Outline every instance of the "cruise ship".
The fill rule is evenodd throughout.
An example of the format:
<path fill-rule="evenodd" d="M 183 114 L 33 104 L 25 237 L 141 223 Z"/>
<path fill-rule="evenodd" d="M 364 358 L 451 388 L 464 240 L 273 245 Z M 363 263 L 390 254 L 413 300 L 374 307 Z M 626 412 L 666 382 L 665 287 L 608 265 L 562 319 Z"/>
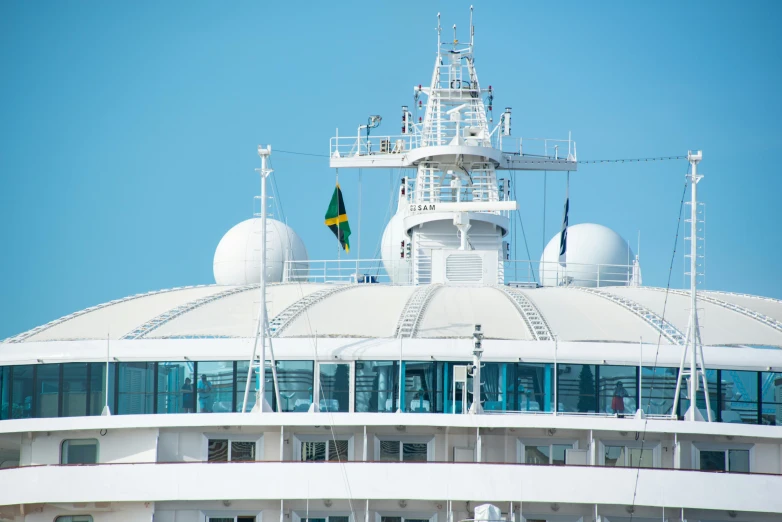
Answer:
<path fill-rule="evenodd" d="M 413 104 L 400 108 L 400 132 L 383 136 L 377 114 L 357 124 L 357 132 L 331 138 L 327 160 L 333 169 L 392 169 L 399 174 L 395 213 L 384 231 L 379 259 L 361 259 L 352 251 L 332 260 L 313 261 L 293 228 L 268 216 L 266 186 L 274 147 L 260 146 L 261 212 L 229 229 L 216 248 L 213 264 L 215 284 L 165 289 L 92 306 L 0 342 L 0 520 L 18 522 L 400 522 L 782 521 L 782 300 L 696 288 L 702 268 L 702 206 L 697 199 L 699 151 L 688 152 L 689 206 L 684 207 L 689 286 L 685 288 L 643 286 L 640 261 L 625 239 L 602 223 L 569 224 L 566 194 L 563 225 L 536 261 L 510 259 L 516 211 L 514 175 L 524 171 L 546 171 L 566 178 L 579 167 L 573 140 L 516 138 L 511 131 L 512 109 L 493 110 L 494 90 L 479 83 L 475 66 L 472 16 L 467 40 L 444 38 L 438 14 L 437 50 L 430 83 L 413 86 Z M 351 242 L 339 184 L 325 221 L 347 251 Z"/>

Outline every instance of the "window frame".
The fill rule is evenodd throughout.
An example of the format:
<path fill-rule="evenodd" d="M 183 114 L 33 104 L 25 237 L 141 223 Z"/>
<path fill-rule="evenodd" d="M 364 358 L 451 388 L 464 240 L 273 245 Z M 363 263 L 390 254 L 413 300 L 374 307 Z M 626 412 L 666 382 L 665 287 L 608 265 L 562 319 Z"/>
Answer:
<path fill-rule="evenodd" d="M 209 510 L 203 511 L 200 512 L 200 522 L 209 522 L 209 518 L 233 518 L 234 522 L 236 522 L 239 516 L 255 516 L 256 522 L 262 522 L 262 515 L 263 511 L 259 511 L 256 513 L 255 511 L 237 510 L 231 510 L 219 511 Z"/>
<path fill-rule="evenodd" d="M 302 462 L 302 457 L 301 446 L 303 442 L 327 442 L 326 454 L 328 457 L 328 443 L 337 440 L 348 440 L 348 447 L 347 462 L 354 461 L 354 438 L 353 434 L 345 435 L 337 433 L 332 438 L 331 434 L 293 434 L 294 445 L 293 458 L 295 462 Z"/>
<path fill-rule="evenodd" d="M 517 441 L 517 463 L 526 465 L 525 450 L 526 446 L 549 446 L 549 466 L 553 465 L 553 456 L 552 445 L 571 445 L 571 449 L 579 449 L 577 439 L 565 439 L 541 438 L 519 438 Z"/>
<path fill-rule="evenodd" d="M 255 442 L 255 462 L 260 461 L 264 450 L 263 439 L 263 435 L 220 433 L 203 433 L 202 452 L 203 462 L 222 462 L 220 461 L 209 461 L 209 443 L 210 439 L 217 440 L 228 440 L 228 461 L 225 463 L 238 462 L 252 462 L 250 461 L 231 461 L 231 442 Z"/>
<path fill-rule="evenodd" d="M 710 470 L 701 470 L 700 465 L 700 456 L 701 451 L 722 451 L 725 455 L 725 473 L 741 473 L 748 474 L 753 472 L 754 452 L 754 444 L 739 443 L 733 444 L 694 442 L 692 444 L 692 469 L 700 471 L 715 472 Z M 749 470 L 745 472 L 743 471 L 731 471 L 730 468 L 729 450 L 743 450 L 749 452 L 748 459 Z"/>
<path fill-rule="evenodd" d="M 70 518 L 69 522 L 73 522 L 73 517 L 79 517 L 88 518 L 87 522 L 93 522 L 94 520 L 93 516 L 89 514 L 85 514 L 75 515 L 69 514 L 67 515 L 59 515 L 55 517 L 54 522 L 65 522 L 66 518 Z"/>
<path fill-rule="evenodd" d="M 60 443 L 60 465 L 83 465 L 96 464 L 100 463 L 100 441 L 96 438 L 73 438 L 71 439 L 63 439 Z M 95 455 L 96 453 L 95 462 L 93 463 L 72 463 L 64 462 L 65 458 L 67 454 L 65 445 L 75 441 L 94 441 L 96 448 Z"/>
<path fill-rule="evenodd" d="M 427 462 L 431 462 L 435 461 L 435 439 L 434 435 L 428 436 L 427 435 L 417 436 L 413 435 L 403 436 L 376 434 L 374 437 L 374 446 L 373 457 L 375 462 L 380 462 L 380 443 L 387 441 L 400 442 L 400 457 L 399 462 L 405 462 L 403 459 L 403 443 L 423 443 L 427 445 Z"/>
<path fill-rule="evenodd" d="M 606 446 L 613 447 L 623 447 L 626 449 L 639 449 L 643 447 L 643 450 L 652 450 L 652 467 L 655 469 L 661 468 L 661 441 L 651 441 L 643 444 L 641 441 L 613 440 L 601 440 L 596 441 L 598 442 L 598 457 L 597 462 L 599 466 L 606 466 L 605 461 L 605 450 Z M 616 467 L 630 467 L 627 463 L 629 452 L 625 450 L 625 465 Z"/>
<path fill-rule="evenodd" d="M 391 511 L 375 511 L 375 522 L 381 522 L 382 517 L 399 517 L 405 522 L 408 520 L 427 520 L 430 522 L 437 522 L 438 518 L 438 513 L 429 514 L 424 512 Z"/>
<path fill-rule="evenodd" d="M 304 519 L 322 518 L 326 519 L 326 522 L 329 522 L 329 517 L 348 517 L 350 522 L 355 522 L 352 512 L 346 511 L 309 511 L 309 513 L 303 513 L 300 511 L 294 511 L 292 514 L 292 522 L 300 522 Z"/>

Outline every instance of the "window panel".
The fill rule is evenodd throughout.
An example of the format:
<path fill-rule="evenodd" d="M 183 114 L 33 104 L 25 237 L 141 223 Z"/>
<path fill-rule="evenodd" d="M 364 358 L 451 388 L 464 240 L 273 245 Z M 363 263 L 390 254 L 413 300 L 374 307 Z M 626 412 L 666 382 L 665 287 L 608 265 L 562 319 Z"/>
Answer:
<path fill-rule="evenodd" d="M 60 364 L 50 364 L 48 365 L 39 365 L 37 369 L 36 384 L 36 411 L 35 416 L 40 418 L 45 417 L 58 417 L 59 413 Z"/>
<path fill-rule="evenodd" d="M 573 446 L 571 444 L 563 445 L 555 444 L 552 445 L 551 456 L 552 454 L 551 463 L 554 465 L 565 465 L 566 449 L 572 449 Z"/>
<path fill-rule="evenodd" d="M 399 381 L 399 365 L 397 361 L 356 361 L 355 412 L 396 412 Z"/>
<path fill-rule="evenodd" d="M 228 462 L 229 458 L 228 451 L 228 439 L 210 439 L 208 442 L 208 462 Z"/>
<path fill-rule="evenodd" d="M 157 414 L 191 413 L 195 411 L 194 377 L 193 373 L 194 363 L 185 361 L 185 362 L 158 362 L 157 379 L 158 390 L 157 401 Z"/>
<path fill-rule="evenodd" d="M 547 364 L 518 363 L 507 365 L 507 383 L 509 399 L 509 409 L 517 411 L 553 411 L 553 365 Z"/>
<path fill-rule="evenodd" d="M 11 404 L 10 395 L 10 377 L 11 367 L 0 367 L 0 420 L 10 419 L 10 409 Z"/>
<path fill-rule="evenodd" d="M 247 380 L 249 361 L 238 361 L 236 372 L 236 387 L 235 396 L 236 411 L 241 413 L 242 409 Z M 255 404 L 256 400 L 256 392 L 258 387 L 257 378 L 257 372 L 254 367 L 251 371 L 250 382 L 250 386 L 246 411 L 251 411 Z"/>
<path fill-rule="evenodd" d="M 717 471 L 726 471 L 725 466 L 726 465 L 725 458 L 725 451 L 723 450 L 716 451 L 706 450 L 700 450 L 700 470 Z"/>
<path fill-rule="evenodd" d="M 670 414 L 673 407 L 673 403 L 678 373 L 678 368 L 652 367 L 644 366 L 641 370 L 641 401 L 643 410 L 647 413 L 652 414 Z"/>
<path fill-rule="evenodd" d="M 231 412 L 233 408 L 233 361 L 198 362 L 197 370 L 199 375 L 195 384 L 197 400 L 197 412 L 201 413 L 224 412 Z"/>
<path fill-rule="evenodd" d="M 70 363 L 62 365 L 63 378 L 62 387 L 62 416 L 66 417 L 71 416 L 83 416 L 87 415 L 88 382 L 87 378 L 88 368 L 87 363 Z"/>
<path fill-rule="evenodd" d="M 289 412 L 305 412 L 309 410 L 313 400 L 313 385 L 314 379 L 313 375 L 314 361 L 277 361 L 276 366 L 277 377 L 280 389 L 281 408 L 277 407 L 271 366 L 266 367 L 266 399 L 275 411 L 279 410 Z M 347 383 L 340 382 L 340 391 L 344 385 L 349 397 L 349 373 L 338 372 L 340 378 L 348 377 Z M 347 411 L 349 405 L 348 400 L 344 399 L 344 410 L 333 410 L 336 411 Z M 241 382 L 246 382 L 246 365 L 245 368 L 245 376 Z M 338 394 L 337 400 L 343 399 L 342 394 Z M 241 388 L 242 394 L 245 388 Z"/>
<path fill-rule="evenodd" d="M 402 522 L 402 517 L 392 516 L 381 516 L 381 522 Z"/>
<path fill-rule="evenodd" d="M 105 388 L 106 384 L 106 363 L 89 363 L 89 408 L 88 415 L 96 416 L 101 414 L 106 404 Z"/>
<path fill-rule="evenodd" d="M 598 385 L 599 401 L 599 411 L 621 415 L 635 413 L 637 409 L 637 395 L 636 391 L 637 383 L 636 375 L 637 367 L 633 366 L 616 366 L 602 365 L 599 369 L 599 381 Z"/>
<path fill-rule="evenodd" d="M 393 461 L 395 462 L 400 460 L 400 441 L 385 440 L 381 440 L 379 444 L 380 449 L 379 454 L 379 461 Z"/>
<path fill-rule="evenodd" d="M 595 412 L 597 408 L 595 378 L 595 365 L 562 364 L 558 366 L 558 398 L 562 411 L 571 412 Z"/>
<path fill-rule="evenodd" d="M 627 465 L 631 467 L 639 467 L 650 468 L 654 467 L 654 453 L 652 448 L 629 448 L 627 454 Z"/>
<path fill-rule="evenodd" d="M 347 440 L 333 440 L 328 442 L 329 452 L 329 461 L 348 461 L 348 451 L 349 445 Z"/>
<path fill-rule="evenodd" d="M 735 472 L 748 473 L 750 472 L 749 459 L 749 450 L 736 450 L 732 449 L 728 450 L 729 472 Z"/>
<path fill-rule="evenodd" d="M 154 374 L 155 363 L 147 362 L 120 362 L 119 367 L 119 379 L 118 414 L 153 414 Z"/>
<path fill-rule="evenodd" d="M 95 439 L 72 439 L 63 441 L 61 447 L 61 464 L 93 464 L 98 462 L 98 441 Z"/>
<path fill-rule="evenodd" d="M 305 441 L 301 443 L 301 461 L 326 461 L 326 442 L 311 442 Z"/>
<path fill-rule="evenodd" d="M 90 515 L 68 515 L 66 516 L 59 516 L 55 518 L 55 522 L 93 522 L 93 517 Z"/>
<path fill-rule="evenodd" d="M 542 446 L 535 446 L 525 445 L 525 463 L 530 464 L 544 464 L 548 465 L 550 462 L 550 448 L 548 445 Z"/>
<path fill-rule="evenodd" d="M 345 412 L 349 411 L 350 369 L 350 364 L 319 364 L 320 389 L 320 411 Z"/>
<path fill-rule="evenodd" d="M 31 365 L 20 365 L 11 367 L 12 378 L 11 395 L 11 418 L 15 419 L 22 418 L 29 418 L 33 416 L 33 396 L 34 386 L 33 379 L 34 367 Z"/>
<path fill-rule="evenodd" d="M 237 461 L 255 461 L 255 452 L 256 446 L 255 442 L 249 441 L 231 441 L 231 454 L 230 459 L 232 462 Z"/>
<path fill-rule="evenodd" d="M 749 371 L 721 370 L 721 377 L 722 407 L 721 418 L 722 422 L 758 424 L 758 373 Z"/>
<path fill-rule="evenodd" d="M 402 443 L 402 460 L 406 462 L 427 462 L 427 443 Z"/>
<path fill-rule="evenodd" d="M 624 467 L 625 465 L 625 448 L 622 446 L 605 446 L 605 466 Z"/>
<path fill-rule="evenodd" d="M 762 372 L 761 377 L 762 403 L 762 420 L 763 424 L 778 425 L 782 425 L 782 373 L 776 372 Z"/>
<path fill-rule="evenodd" d="M 403 411 L 420 413 L 443 412 L 443 363 L 429 362 L 405 361 L 404 366 L 404 390 Z M 470 384 L 468 390 L 467 400 L 468 404 L 472 401 Z M 457 402 L 461 402 L 461 397 L 457 397 Z"/>
<path fill-rule="evenodd" d="M 710 408 L 715 422 L 718 418 L 718 395 L 717 370 L 713 370 L 707 369 L 705 372 L 708 388 Z M 697 407 L 700 411 L 705 420 L 708 413 L 705 398 L 705 392 L 701 383 L 699 381 L 699 390 L 697 391 L 696 402 Z M 683 380 L 682 384 L 681 413 L 683 416 L 690 407 L 690 401 L 688 396 L 689 388 L 686 384 L 686 380 Z"/>

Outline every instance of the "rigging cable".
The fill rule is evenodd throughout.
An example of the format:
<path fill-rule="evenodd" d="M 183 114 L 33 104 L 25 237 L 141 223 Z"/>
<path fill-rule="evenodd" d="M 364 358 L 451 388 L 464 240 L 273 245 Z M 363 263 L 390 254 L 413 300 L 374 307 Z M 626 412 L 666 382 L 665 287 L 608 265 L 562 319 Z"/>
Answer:
<path fill-rule="evenodd" d="M 682 213 L 688 184 L 686 175 L 680 204 L 673 250 L 670 263 L 661 318 L 664 325 L 666 311 L 671 283 L 672 271 L 676 253 L 681 225 Z M 643 435 L 641 441 L 641 456 L 639 459 L 636 475 L 630 514 L 630 521 L 632 522 L 634 514 L 634 508 L 636 500 L 641 467 L 641 462 L 644 450 L 648 424 L 648 415 L 644 421 L 644 426 Z M 655 382 L 657 377 L 656 372 L 663 330 L 659 329 L 657 344 L 652 374 L 651 383 L 649 394 L 650 406 L 653 395 Z M 638 371 L 643 372 L 643 360 Z M 638 405 L 640 410 L 641 405 Z"/>

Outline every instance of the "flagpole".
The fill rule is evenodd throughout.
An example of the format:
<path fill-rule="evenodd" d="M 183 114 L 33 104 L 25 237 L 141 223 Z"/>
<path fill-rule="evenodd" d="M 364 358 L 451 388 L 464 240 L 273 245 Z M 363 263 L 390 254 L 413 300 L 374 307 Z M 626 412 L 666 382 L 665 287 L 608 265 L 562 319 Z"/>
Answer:
<path fill-rule="evenodd" d="M 337 258 L 337 281 L 339 281 L 341 277 L 341 249 L 340 232 L 339 225 L 340 223 L 338 218 L 337 223 Z M 339 172 L 338 168 L 335 169 L 336 177 L 336 186 L 339 191 Z M 337 214 L 339 215 L 339 210 L 337 210 Z"/>

